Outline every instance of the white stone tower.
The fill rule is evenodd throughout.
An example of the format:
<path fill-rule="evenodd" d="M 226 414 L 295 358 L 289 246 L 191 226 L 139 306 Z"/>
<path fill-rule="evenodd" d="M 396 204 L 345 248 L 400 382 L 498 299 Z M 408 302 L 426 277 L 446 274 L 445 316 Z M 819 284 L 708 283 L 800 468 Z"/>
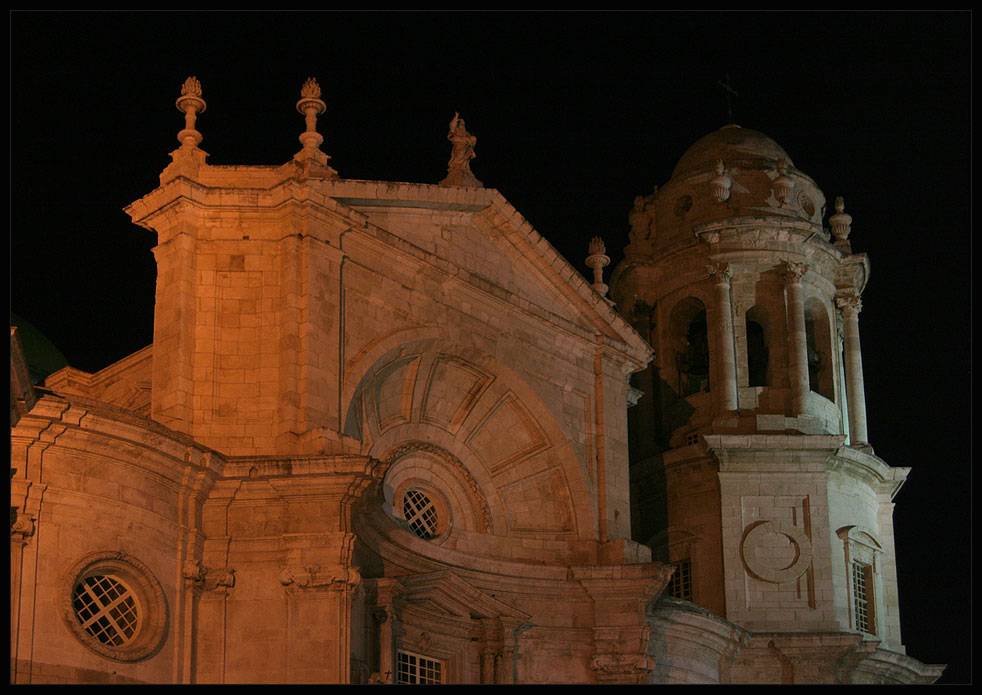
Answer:
<path fill-rule="evenodd" d="M 656 359 L 634 384 L 646 393 L 631 413 L 633 535 L 677 567 L 672 592 L 741 628 L 741 647 L 718 650 L 720 680 L 739 682 L 847 682 L 882 680 L 887 669 L 904 671 L 903 680 L 934 680 L 941 671 L 905 657 L 900 632 L 892 520 L 893 500 L 910 469 L 891 467 L 874 455 L 867 429 L 858 318 L 870 267 L 865 254 L 853 254 L 848 240 L 850 221 L 840 198 L 825 230 L 826 196 L 773 140 L 755 131 L 729 125 L 698 140 L 681 158 L 666 186 L 635 202 L 629 246 L 611 281 L 613 301 L 655 348 Z M 668 637 L 680 622 L 666 615 L 655 627 Z"/>

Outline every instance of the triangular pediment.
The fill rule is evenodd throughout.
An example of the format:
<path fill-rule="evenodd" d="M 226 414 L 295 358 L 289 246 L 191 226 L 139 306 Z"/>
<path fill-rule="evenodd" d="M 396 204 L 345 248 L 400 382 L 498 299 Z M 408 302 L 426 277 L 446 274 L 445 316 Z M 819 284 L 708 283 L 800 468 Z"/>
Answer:
<path fill-rule="evenodd" d="M 524 621 L 530 616 L 500 601 L 474 586 L 449 569 L 440 571 L 407 576 L 399 579 L 402 590 L 400 594 L 401 600 L 433 608 L 455 617 L 473 619 L 502 618 L 511 618 Z"/>
<path fill-rule="evenodd" d="M 367 182 L 340 181 L 327 183 L 334 198 L 371 223 L 364 230 L 385 242 L 434 265 L 473 290 L 509 303 L 544 320 L 591 339 L 597 332 L 642 366 L 650 359 L 651 348 L 616 311 L 550 243 L 540 235 L 497 191 L 486 189 L 451 189 L 411 184 L 371 184 Z"/>
<path fill-rule="evenodd" d="M 370 242 L 364 252 L 370 256 L 392 248 L 392 260 L 386 262 L 389 270 L 399 267 L 399 258 L 408 256 L 433 267 L 433 278 L 454 283 L 463 291 L 497 302 L 592 341 L 597 334 L 640 370 L 653 355 L 649 345 L 548 241 L 539 234 L 497 190 L 478 188 L 447 188 L 433 185 L 336 179 L 299 179 L 280 167 L 203 167 L 194 180 L 179 176 L 125 208 L 135 223 L 157 231 L 161 242 L 184 229 L 176 223 L 181 219 L 209 235 L 271 240 L 282 238 L 284 232 L 312 236 L 349 254 L 359 236 Z"/>

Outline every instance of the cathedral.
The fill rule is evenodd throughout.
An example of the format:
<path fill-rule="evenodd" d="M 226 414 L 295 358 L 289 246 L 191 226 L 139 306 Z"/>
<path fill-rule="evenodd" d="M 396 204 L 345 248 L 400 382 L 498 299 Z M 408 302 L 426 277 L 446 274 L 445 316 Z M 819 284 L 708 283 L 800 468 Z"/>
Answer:
<path fill-rule="evenodd" d="M 200 82 L 189 77 L 176 103 L 185 123 L 158 187 L 125 208 L 133 223 L 157 235 L 153 344 L 92 374 L 65 366 L 36 384 L 16 329 L 11 329 L 11 681 L 17 683 L 932 683 L 944 669 L 906 656 L 901 631 L 891 502 L 910 472 L 877 458 L 867 428 L 859 321 L 870 261 L 850 248 L 851 218 L 841 197 L 827 208 L 825 195 L 778 144 L 759 132 L 728 124 L 690 146 L 665 184 L 634 201 L 625 258 L 604 278 L 610 259 L 599 237 L 585 249 L 592 285 L 498 191 L 484 187 L 471 170 L 477 140 L 458 113 L 450 121 L 448 174 L 438 185 L 346 179 L 332 167 L 316 122 L 326 107 L 315 79 L 304 83 L 296 108 L 304 121 L 300 151 L 282 165 L 209 165 L 197 122 L 207 108 Z"/>

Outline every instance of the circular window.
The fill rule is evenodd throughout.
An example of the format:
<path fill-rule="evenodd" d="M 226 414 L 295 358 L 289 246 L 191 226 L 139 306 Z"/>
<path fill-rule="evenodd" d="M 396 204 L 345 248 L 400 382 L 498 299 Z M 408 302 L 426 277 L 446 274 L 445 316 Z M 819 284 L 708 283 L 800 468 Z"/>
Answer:
<path fill-rule="evenodd" d="M 106 657 L 122 661 L 134 661 L 149 657 L 159 649 L 166 635 L 167 610 L 163 592 L 159 584 L 144 564 L 121 553 L 103 553 L 89 556 L 75 565 L 69 574 L 71 587 L 64 617 L 70 629 L 89 648 Z"/>
<path fill-rule="evenodd" d="M 102 643 L 111 646 L 123 646 L 130 643 L 139 630 L 141 612 L 134 593 L 120 577 L 97 574 L 92 576 L 85 577 L 76 585 L 73 597 L 73 606 L 76 618 L 81 625 L 82 629 Z"/>
<path fill-rule="evenodd" d="M 439 532 L 439 517 L 436 506 L 432 500 L 424 493 L 416 489 L 408 489 L 405 494 L 403 500 L 403 514 L 412 531 L 420 538 L 427 539 L 435 537 Z"/>

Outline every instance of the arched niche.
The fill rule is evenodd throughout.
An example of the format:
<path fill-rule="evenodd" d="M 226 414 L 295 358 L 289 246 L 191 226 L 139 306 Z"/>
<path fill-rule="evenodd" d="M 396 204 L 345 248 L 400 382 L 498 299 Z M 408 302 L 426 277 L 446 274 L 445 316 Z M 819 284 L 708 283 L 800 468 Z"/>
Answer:
<path fill-rule="evenodd" d="M 710 390 L 710 363 L 709 340 L 706 305 L 698 298 L 690 296 L 681 300 L 674 305 L 669 316 L 669 339 L 673 357 L 671 363 L 671 382 L 679 396 L 684 397 Z"/>
<path fill-rule="evenodd" d="M 361 452 L 384 462 L 398 451 L 414 451 L 415 480 L 430 482 L 430 492 L 440 491 L 450 508 L 468 509 L 467 518 L 489 516 L 488 520 L 462 525 L 472 532 L 559 540 L 596 537 L 596 509 L 586 461 L 577 456 L 551 408 L 523 376 L 492 356 L 442 338 L 421 337 L 394 345 L 385 350 L 363 351 L 363 359 L 357 363 L 361 378 L 351 391 L 344 426 L 345 434 L 362 441 Z M 375 361 L 366 365 L 368 355 Z"/>
<path fill-rule="evenodd" d="M 829 313 L 824 303 L 816 297 L 809 297 L 804 305 L 809 385 L 811 390 L 831 401 L 835 400 L 832 333 Z"/>
<path fill-rule="evenodd" d="M 766 387 L 772 385 L 771 346 L 773 332 L 769 316 L 762 306 L 756 305 L 747 310 L 745 317 L 745 326 L 748 387 Z"/>

